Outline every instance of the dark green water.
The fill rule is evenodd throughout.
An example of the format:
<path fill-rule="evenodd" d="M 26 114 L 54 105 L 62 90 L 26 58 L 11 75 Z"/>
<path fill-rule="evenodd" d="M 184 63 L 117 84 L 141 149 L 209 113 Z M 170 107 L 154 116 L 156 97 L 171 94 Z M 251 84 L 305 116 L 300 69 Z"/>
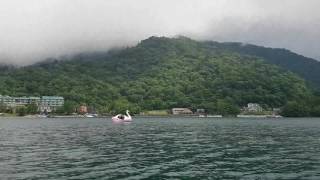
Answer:
<path fill-rule="evenodd" d="M 281 119 L 277 120 L 263 119 L 258 120 L 252 119 L 203 119 L 193 118 L 177 119 L 137 118 L 130 124 L 114 124 L 108 119 L 2 119 L 0 121 L 0 179 L 320 179 L 320 119 Z"/>

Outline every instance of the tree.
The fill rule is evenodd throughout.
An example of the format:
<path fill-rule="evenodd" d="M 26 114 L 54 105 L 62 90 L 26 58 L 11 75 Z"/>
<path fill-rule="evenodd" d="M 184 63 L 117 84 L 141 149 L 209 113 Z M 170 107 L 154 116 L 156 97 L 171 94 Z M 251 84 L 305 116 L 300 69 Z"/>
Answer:
<path fill-rule="evenodd" d="M 0 102 L 0 113 L 2 113 L 6 112 L 6 105 L 2 102 Z"/>
<path fill-rule="evenodd" d="M 229 115 L 236 115 L 240 113 L 240 111 L 239 107 L 238 107 L 232 103 L 227 100 L 218 100 L 217 103 L 217 112 L 222 115 L 224 116 Z"/>
<path fill-rule="evenodd" d="M 29 104 L 26 106 L 26 112 L 29 114 L 34 114 L 38 113 L 38 108 L 37 104 L 33 103 Z"/>
<path fill-rule="evenodd" d="M 320 105 L 313 107 L 310 112 L 310 115 L 314 117 L 320 117 Z"/>
<path fill-rule="evenodd" d="M 210 103 L 205 103 L 200 106 L 201 108 L 205 109 L 207 113 L 212 114 L 216 113 L 217 111 L 217 103 L 213 102 L 208 102 Z"/>
<path fill-rule="evenodd" d="M 69 115 L 75 112 L 76 104 L 74 102 L 70 101 L 65 101 L 65 102 L 62 109 L 63 113 Z"/>
<path fill-rule="evenodd" d="M 307 106 L 302 102 L 293 101 L 289 101 L 282 109 L 281 115 L 287 117 L 304 117 L 309 116 L 309 110 Z"/>
<path fill-rule="evenodd" d="M 17 107 L 16 112 L 18 115 L 19 116 L 25 116 L 27 112 L 27 108 L 24 106 L 20 106 L 22 107 Z"/>
<path fill-rule="evenodd" d="M 136 114 L 140 112 L 141 111 L 140 107 L 136 104 L 131 103 L 126 99 L 122 98 L 117 100 L 112 103 L 109 109 L 112 114 L 117 113 L 125 113 L 126 110 L 129 110 L 131 113 Z"/>

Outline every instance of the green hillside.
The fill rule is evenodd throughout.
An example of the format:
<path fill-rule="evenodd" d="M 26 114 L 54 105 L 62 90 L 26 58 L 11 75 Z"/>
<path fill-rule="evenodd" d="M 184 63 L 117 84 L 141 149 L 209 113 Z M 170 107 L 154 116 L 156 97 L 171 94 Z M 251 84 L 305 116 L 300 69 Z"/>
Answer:
<path fill-rule="evenodd" d="M 249 55 L 258 57 L 262 58 L 267 62 L 277 65 L 285 69 L 293 72 L 297 74 L 301 77 L 305 79 L 310 83 L 317 88 L 320 88 L 320 62 L 316 60 L 302 56 L 285 49 L 273 48 L 269 48 L 248 44 L 245 45 L 240 43 L 225 43 L 211 42 L 207 42 L 208 45 L 214 48 L 218 47 L 222 49 L 228 50 L 239 53 L 243 55 Z"/>
<path fill-rule="evenodd" d="M 92 53 L 82 54 L 69 58 L 48 61 L 22 68 L 2 68 L 0 75 L 0 95 L 23 96 L 58 95 L 65 97 L 67 103 L 75 105 L 84 103 L 95 107 L 101 112 L 119 111 L 128 108 L 137 112 L 143 110 L 166 109 L 176 107 L 205 108 L 211 113 L 220 113 L 227 109 L 230 114 L 237 112 L 239 108 L 250 102 L 259 103 L 266 108 L 282 107 L 288 103 L 306 104 L 309 112 L 311 112 L 311 106 L 318 102 L 312 92 L 307 86 L 303 79 L 290 72 L 270 63 L 262 58 L 246 55 L 230 48 L 224 48 L 213 43 L 194 41 L 184 37 L 176 38 L 152 37 L 143 41 L 134 47 L 121 50 L 116 50 L 106 53 Z"/>

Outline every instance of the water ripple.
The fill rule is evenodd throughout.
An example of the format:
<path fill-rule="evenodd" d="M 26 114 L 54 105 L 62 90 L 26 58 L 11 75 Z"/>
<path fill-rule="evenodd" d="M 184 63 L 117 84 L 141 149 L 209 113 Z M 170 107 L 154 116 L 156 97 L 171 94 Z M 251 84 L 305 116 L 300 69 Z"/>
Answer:
<path fill-rule="evenodd" d="M 0 119 L 0 173 L 1 179 L 320 179 L 320 119 L 284 119 L 275 121 L 271 120 L 250 120 L 242 119 L 202 120 L 189 118 L 183 119 L 176 118 L 168 119 L 152 119 L 140 118 L 129 124 L 113 124 L 107 119 L 57 119 L 37 120 L 15 119 Z"/>

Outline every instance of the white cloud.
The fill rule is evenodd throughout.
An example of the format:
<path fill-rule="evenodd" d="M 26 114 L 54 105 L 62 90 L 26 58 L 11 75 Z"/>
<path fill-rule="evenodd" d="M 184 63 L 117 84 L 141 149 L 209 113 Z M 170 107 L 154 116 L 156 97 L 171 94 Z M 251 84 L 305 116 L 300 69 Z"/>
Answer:
<path fill-rule="evenodd" d="M 224 41 L 239 41 L 267 46 L 288 48 L 304 55 L 314 57 L 320 57 L 320 43 L 316 41 L 320 38 L 320 13 L 316 10 L 320 5 L 320 1 L 316 0 L 305 1 L 301 0 L 219 0 L 131 0 L 74 0 L 70 1 L 62 0 L 0 0 L 0 62 L 27 64 L 41 60 L 42 58 L 86 51 L 102 50 L 117 46 L 133 45 L 139 41 L 153 35 L 164 36 L 172 36 L 180 34 L 187 35 L 197 39 L 206 39 Z"/>

